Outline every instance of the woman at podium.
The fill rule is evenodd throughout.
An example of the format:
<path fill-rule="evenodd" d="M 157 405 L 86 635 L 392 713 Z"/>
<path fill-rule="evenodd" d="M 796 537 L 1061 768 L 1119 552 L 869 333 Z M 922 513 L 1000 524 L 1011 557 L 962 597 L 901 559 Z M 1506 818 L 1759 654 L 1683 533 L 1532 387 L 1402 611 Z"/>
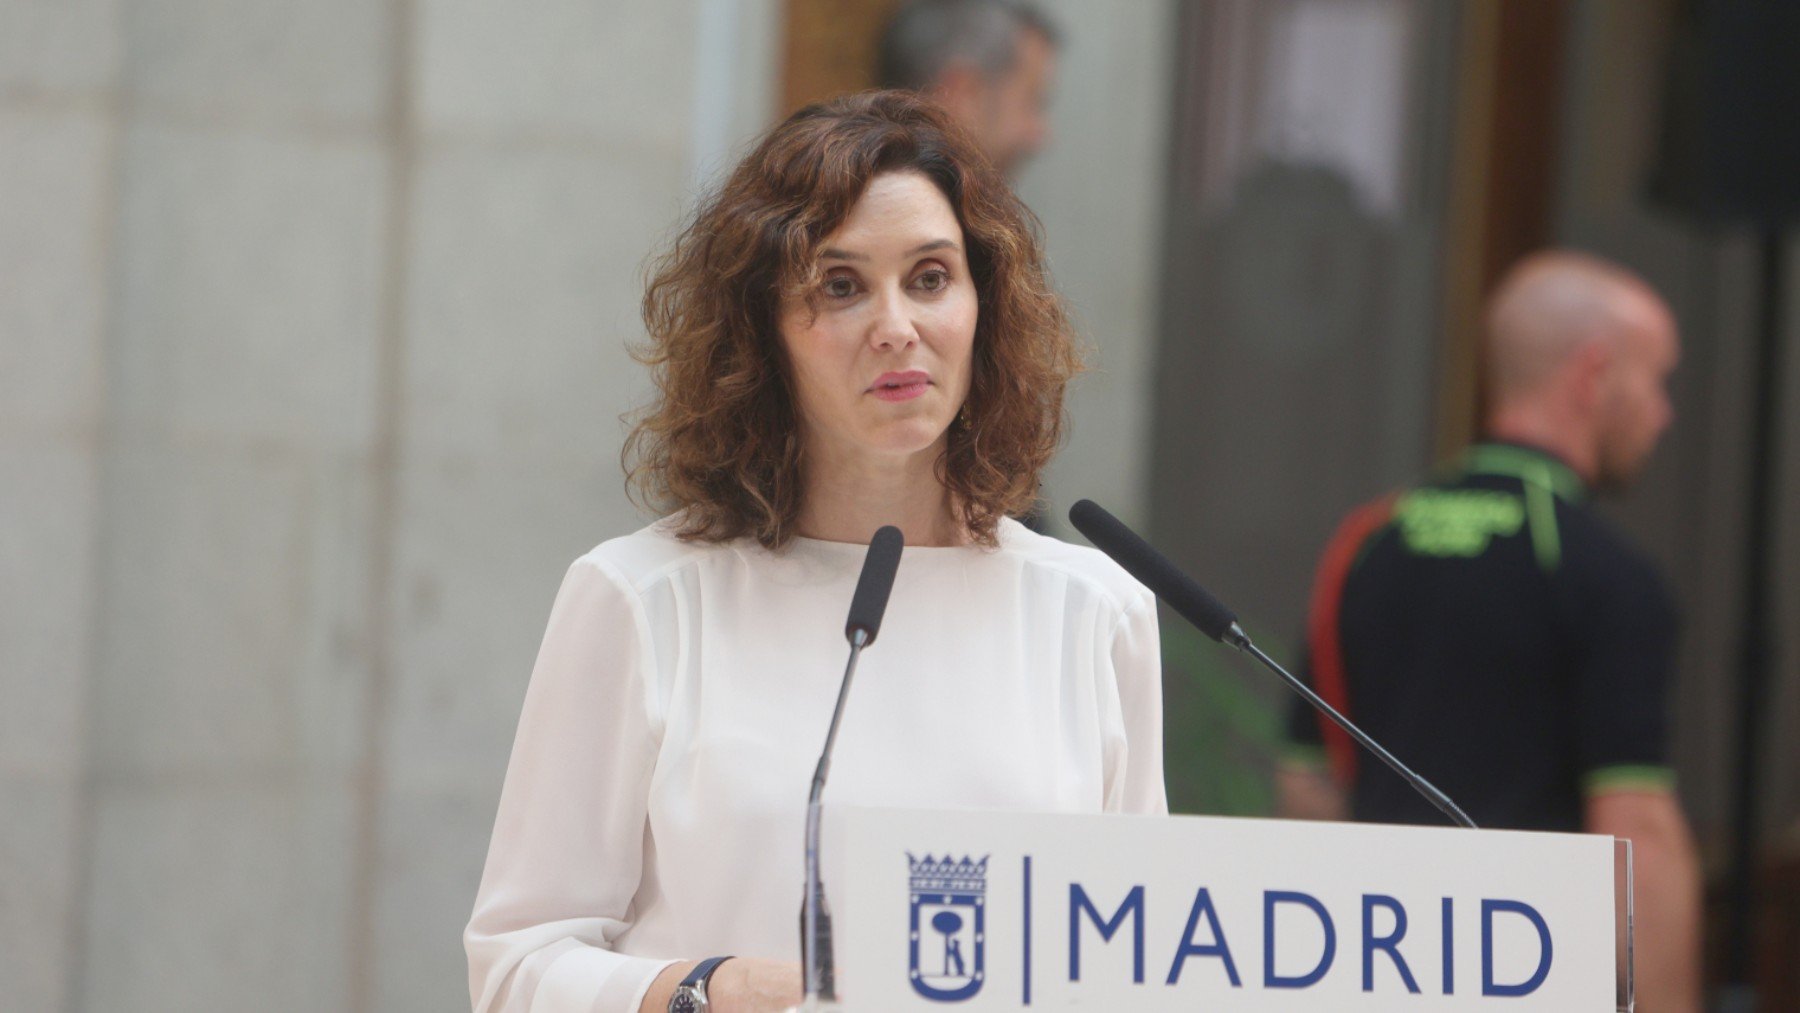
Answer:
<path fill-rule="evenodd" d="M 474 1009 L 631 1013 L 696 1008 L 776 1010 L 800 999 L 798 918 L 806 789 L 832 712 L 845 658 L 844 619 L 868 541 L 880 525 L 898 525 L 907 542 L 878 642 L 863 656 L 840 732 L 826 804 L 1077 812 L 1164 813 L 1158 642 L 1153 596 L 1100 553 L 1037 534 L 1011 518 L 1028 510 L 1062 431 L 1064 387 L 1080 366 L 1070 325 L 1047 280 L 1034 219 L 938 108 L 911 94 L 878 91 L 804 109 L 770 132 L 703 205 L 656 266 L 643 301 L 656 399 L 637 419 L 626 449 L 630 483 L 663 519 L 599 546 L 572 564 L 555 602 L 527 692 L 476 906 L 465 934 Z"/>

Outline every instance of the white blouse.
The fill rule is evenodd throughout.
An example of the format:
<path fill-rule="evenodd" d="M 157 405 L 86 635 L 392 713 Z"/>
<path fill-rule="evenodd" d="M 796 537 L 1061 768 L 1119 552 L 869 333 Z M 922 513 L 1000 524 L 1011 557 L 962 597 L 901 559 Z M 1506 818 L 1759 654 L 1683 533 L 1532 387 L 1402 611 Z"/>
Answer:
<path fill-rule="evenodd" d="M 805 800 L 848 655 L 843 626 L 866 547 L 799 538 L 777 553 L 750 542 L 686 544 L 654 525 L 600 546 L 573 564 L 556 599 L 523 708 L 481 886 L 465 937 L 475 1011 L 635 1011 L 652 980 L 670 961 L 728 954 L 798 961 Z M 907 547 L 877 641 L 865 650 L 850 690 L 825 804 L 1073 812 L 1164 813 L 1159 647 L 1153 595 L 1105 556 L 1002 522 L 998 549 Z"/>

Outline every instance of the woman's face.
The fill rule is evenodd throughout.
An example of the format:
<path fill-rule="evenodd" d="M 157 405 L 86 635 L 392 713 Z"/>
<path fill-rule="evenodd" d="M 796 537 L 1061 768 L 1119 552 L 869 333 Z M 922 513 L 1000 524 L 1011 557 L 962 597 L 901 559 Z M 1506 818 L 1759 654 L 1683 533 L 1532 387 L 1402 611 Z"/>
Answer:
<path fill-rule="evenodd" d="M 940 190 L 921 174 L 904 170 L 875 177 L 843 223 L 820 244 L 819 281 L 810 306 L 804 296 L 784 298 L 777 325 L 792 368 L 809 450 L 837 456 L 850 454 L 904 457 L 935 450 L 967 397 L 978 303 L 964 248 L 964 235 L 949 203 Z"/>

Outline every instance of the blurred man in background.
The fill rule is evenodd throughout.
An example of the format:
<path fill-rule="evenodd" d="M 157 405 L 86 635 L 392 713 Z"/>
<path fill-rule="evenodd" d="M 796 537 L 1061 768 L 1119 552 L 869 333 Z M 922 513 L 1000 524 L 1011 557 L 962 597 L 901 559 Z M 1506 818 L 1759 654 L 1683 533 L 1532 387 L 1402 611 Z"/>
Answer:
<path fill-rule="evenodd" d="M 1029 4 L 1010 0 L 915 0 L 903 4 L 886 26 L 879 43 L 878 83 L 883 87 L 924 91 L 945 106 L 1001 171 L 1011 176 L 1048 141 L 1047 105 L 1054 74 L 1058 35 L 1045 14 Z"/>
<path fill-rule="evenodd" d="M 1504 278 L 1489 307 L 1485 335 L 1485 437 L 1446 475 L 1353 512 L 1325 550 L 1311 604 L 1306 671 L 1317 691 L 1463 806 L 1484 827 L 1590 832 L 1630 838 L 1635 855 L 1639 1009 L 1698 1010 L 1700 885 L 1695 851 L 1668 766 L 1665 701 L 1675 659 L 1675 609 L 1655 566 L 1585 502 L 1590 491 L 1620 489 L 1634 476 L 1672 419 L 1665 383 L 1679 356 L 1672 312 L 1642 280 L 1610 263 L 1568 251 L 1529 256 Z M 1349 738 L 1302 706 L 1289 728 L 1299 750 L 1277 777 L 1288 816 L 1441 824 L 1437 811 L 1383 765 L 1357 754 Z"/>

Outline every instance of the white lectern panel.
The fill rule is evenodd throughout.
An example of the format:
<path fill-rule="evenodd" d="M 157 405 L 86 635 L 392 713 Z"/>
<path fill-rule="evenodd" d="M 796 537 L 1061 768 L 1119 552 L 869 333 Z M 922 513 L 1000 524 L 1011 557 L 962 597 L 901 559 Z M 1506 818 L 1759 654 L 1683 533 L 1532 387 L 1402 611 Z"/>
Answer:
<path fill-rule="evenodd" d="M 1615 841 L 1599 836 L 1192 817 L 1139 817 L 842 809 L 829 812 L 824 847 L 828 898 L 834 916 L 839 994 L 850 1011 L 931 1009 L 1262 1010 L 1497 1010 L 1614 1011 L 1620 1007 Z"/>

